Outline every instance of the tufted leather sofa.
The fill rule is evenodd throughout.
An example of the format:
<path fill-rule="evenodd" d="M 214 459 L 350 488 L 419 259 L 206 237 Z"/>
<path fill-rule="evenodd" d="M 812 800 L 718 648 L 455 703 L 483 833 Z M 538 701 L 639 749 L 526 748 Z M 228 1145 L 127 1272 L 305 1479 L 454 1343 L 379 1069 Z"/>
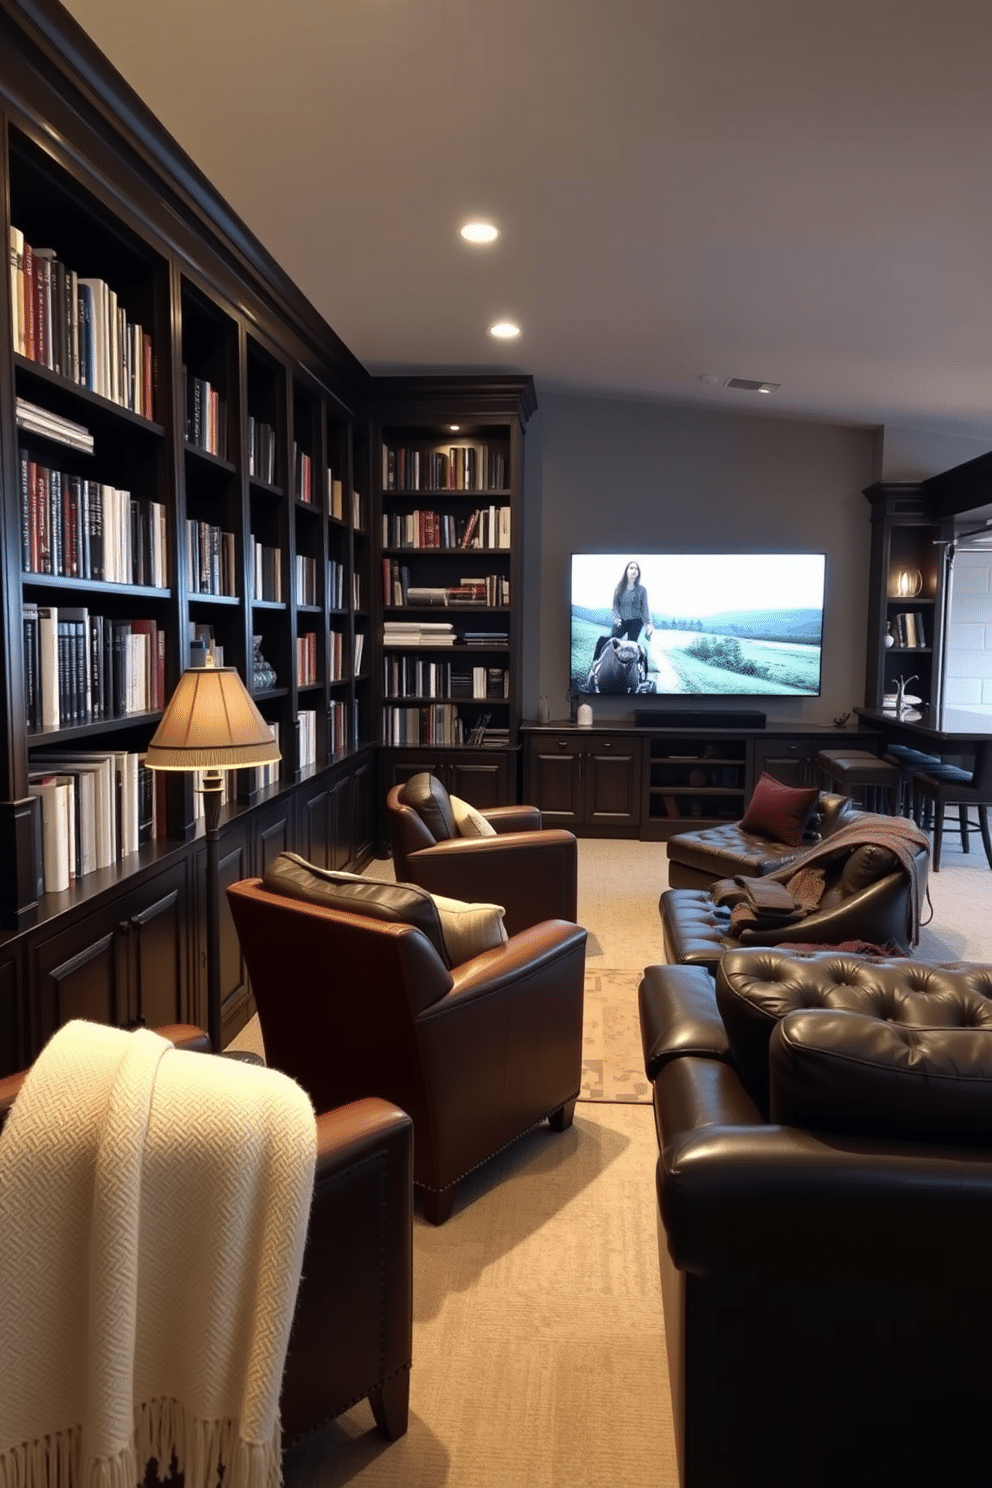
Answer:
<path fill-rule="evenodd" d="M 726 952 L 745 945 L 837 945 L 860 942 L 882 947 L 894 945 L 907 951 L 915 942 L 912 908 L 914 888 L 909 876 L 888 851 L 865 844 L 828 869 L 825 889 L 818 908 L 801 918 L 746 927 L 735 933 L 731 923 L 733 903 L 717 903 L 712 889 L 670 889 L 662 893 L 659 904 L 667 959 L 671 962 L 704 966 L 712 971 Z M 917 895 L 922 899 L 926 884 L 929 858 L 928 848 L 920 847 L 913 859 Z M 801 865 L 799 859 L 765 878 L 767 884 L 786 884 Z"/>
<path fill-rule="evenodd" d="M 723 878 L 737 875 L 764 876 L 789 865 L 814 842 L 821 841 L 841 826 L 857 817 L 858 811 L 849 796 L 821 792 L 811 828 L 799 845 L 795 846 L 743 831 L 739 823 L 728 823 L 674 835 L 667 842 L 668 882 L 671 888 L 704 888 Z"/>
<path fill-rule="evenodd" d="M 648 967 L 639 994 L 645 1066 L 652 1082 L 658 1143 L 659 1252 L 681 1488 L 877 1488 L 881 1485 L 992 1484 L 992 1267 L 992 966 L 936 965 L 817 952 L 802 956 L 760 948 L 727 953 L 714 979 L 700 966 Z"/>

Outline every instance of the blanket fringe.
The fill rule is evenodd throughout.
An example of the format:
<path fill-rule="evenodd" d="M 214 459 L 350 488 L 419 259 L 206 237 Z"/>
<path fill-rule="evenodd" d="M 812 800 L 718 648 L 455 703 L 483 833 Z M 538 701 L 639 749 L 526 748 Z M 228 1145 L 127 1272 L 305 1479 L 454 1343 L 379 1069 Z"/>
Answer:
<path fill-rule="evenodd" d="M 21 1443 L 0 1454 L 0 1488 L 137 1488 L 148 1462 L 155 1459 L 160 1481 L 171 1475 L 173 1460 L 185 1478 L 185 1488 L 217 1488 L 223 1467 L 223 1488 L 282 1488 L 281 1430 L 277 1422 L 272 1438 L 267 1444 L 242 1441 L 233 1418 L 210 1421 L 191 1418 L 180 1402 L 163 1396 L 136 1407 L 134 1442 L 110 1458 L 81 1460 L 81 1426 L 32 1442 Z"/>

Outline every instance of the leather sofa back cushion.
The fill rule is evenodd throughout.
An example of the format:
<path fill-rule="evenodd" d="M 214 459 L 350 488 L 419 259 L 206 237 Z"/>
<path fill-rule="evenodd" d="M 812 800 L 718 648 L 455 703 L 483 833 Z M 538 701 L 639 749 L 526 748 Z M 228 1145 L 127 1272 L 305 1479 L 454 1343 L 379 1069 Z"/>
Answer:
<path fill-rule="evenodd" d="M 772 1121 L 801 1128 L 865 1137 L 982 1146 L 992 1145 L 992 1028 L 912 1028 L 851 1011 L 809 1009 L 788 1014 L 776 1027 L 770 1041 L 770 1113 Z"/>
<path fill-rule="evenodd" d="M 740 823 L 740 829 L 746 833 L 764 837 L 793 846 L 799 845 L 808 822 L 819 802 L 819 792 L 816 788 L 798 789 L 786 786 L 764 771 L 756 783 L 746 814 Z"/>
<path fill-rule="evenodd" d="M 724 954 L 716 974 L 716 998 L 736 1067 L 751 1097 L 767 1117 L 769 1110 L 769 1041 L 777 1023 L 788 1014 L 803 1009 L 850 1010 L 900 1026 L 992 1030 L 992 967 L 931 965 L 904 960 L 878 961 L 838 952 L 823 952 L 801 955 L 774 948 L 756 948 Z"/>
<path fill-rule="evenodd" d="M 402 788 L 399 799 L 402 804 L 414 810 L 437 841 L 445 841 L 458 838 L 460 834 L 457 826 L 447 790 L 437 777 L 428 772 L 421 772 L 411 777 Z"/>

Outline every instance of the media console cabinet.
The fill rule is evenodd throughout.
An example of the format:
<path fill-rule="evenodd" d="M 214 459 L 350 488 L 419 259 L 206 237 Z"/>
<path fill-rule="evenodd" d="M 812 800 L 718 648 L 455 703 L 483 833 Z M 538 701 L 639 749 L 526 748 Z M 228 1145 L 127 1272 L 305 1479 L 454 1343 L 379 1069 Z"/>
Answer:
<path fill-rule="evenodd" d="M 525 723 L 520 730 L 523 742 L 523 799 L 540 808 L 546 826 L 564 826 L 580 835 L 665 840 L 679 831 L 741 819 L 757 778 L 765 771 L 789 786 L 814 786 L 816 754 L 822 749 L 838 745 L 877 750 L 880 736 L 871 730 L 854 727 L 839 728 L 792 721 L 775 721 L 762 728 L 648 727 L 622 723 L 586 728 L 565 722 L 542 725 Z"/>

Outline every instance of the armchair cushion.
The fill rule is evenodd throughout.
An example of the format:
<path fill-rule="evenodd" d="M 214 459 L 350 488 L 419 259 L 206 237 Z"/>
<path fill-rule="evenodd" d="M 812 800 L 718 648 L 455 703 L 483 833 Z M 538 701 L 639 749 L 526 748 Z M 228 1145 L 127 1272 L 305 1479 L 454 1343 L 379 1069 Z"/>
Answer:
<path fill-rule="evenodd" d="M 320 868 L 293 853 L 281 853 L 273 862 L 264 879 L 266 889 L 303 901 L 389 923 L 407 924 L 423 933 L 449 969 L 457 966 L 507 941 L 503 906 L 490 903 L 471 903 L 431 893 L 415 885 L 384 882 L 350 873 Z"/>
<path fill-rule="evenodd" d="M 493 837 L 497 835 L 496 828 L 478 811 L 468 803 L 455 796 L 450 796 L 450 803 L 459 835 L 464 838 L 475 837 Z"/>
<path fill-rule="evenodd" d="M 807 824 L 819 802 L 819 792 L 816 788 L 800 789 L 786 786 L 764 771 L 755 786 L 746 814 L 740 823 L 740 831 L 752 835 L 763 836 L 790 846 L 798 846 L 802 840 Z"/>
<path fill-rule="evenodd" d="M 770 1113 L 772 1121 L 802 1128 L 861 1136 L 989 1147 L 992 1143 L 992 1028 L 913 1027 L 881 1020 L 875 1015 L 847 1010 L 817 1008 L 791 1012 L 774 1027 L 769 1046 L 770 1074 Z"/>

